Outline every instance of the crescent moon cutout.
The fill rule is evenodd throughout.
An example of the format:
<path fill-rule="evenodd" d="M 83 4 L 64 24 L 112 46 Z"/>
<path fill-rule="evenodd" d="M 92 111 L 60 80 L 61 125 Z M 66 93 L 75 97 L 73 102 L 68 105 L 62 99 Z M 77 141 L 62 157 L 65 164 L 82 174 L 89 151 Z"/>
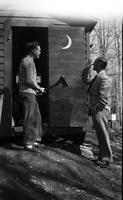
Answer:
<path fill-rule="evenodd" d="M 66 36 L 68 40 L 68 41 L 67 45 L 61 48 L 62 49 L 66 49 L 70 48 L 70 47 L 72 43 L 72 42 L 71 38 L 67 35 Z"/>

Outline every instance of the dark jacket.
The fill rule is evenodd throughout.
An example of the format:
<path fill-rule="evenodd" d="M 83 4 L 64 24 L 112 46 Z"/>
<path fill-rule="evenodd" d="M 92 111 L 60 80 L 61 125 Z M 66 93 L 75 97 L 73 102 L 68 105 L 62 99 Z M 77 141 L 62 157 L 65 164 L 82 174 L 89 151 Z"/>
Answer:
<path fill-rule="evenodd" d="M 89 97 L 89 108 L 92 110 L 97 111 L 95 112 L 102 110 L 104 108 L 108 110 L 109 112 L 110 110 L 110 98 L 111 92 L 110 94 L 111 85 L 111 81 L 107 75 L 105 71 L 106 70 L 102 70 L 102 71 L 98 73 L 95 79 L 92 84 L 90 82 L 90 85 L 88 89 Z"/>

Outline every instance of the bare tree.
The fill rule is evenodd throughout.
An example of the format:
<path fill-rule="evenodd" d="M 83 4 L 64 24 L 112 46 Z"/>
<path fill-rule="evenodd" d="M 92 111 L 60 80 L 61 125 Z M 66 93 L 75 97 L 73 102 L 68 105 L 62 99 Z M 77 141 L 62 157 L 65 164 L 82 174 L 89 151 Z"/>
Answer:
<path fill-rule="evenodd" d="M 120 124 L 121 122 L 121 115 L 122 91 L 122 76 L 121 55 L 122 57 L 121 51 L 121 47 L 122 25 L 122 20 L 118 19 L 106 19 L 102 18 L 104 19 L 99 19 L 99 20 L 95 28 L 92 32 L 90 38 L 91 47 L 90 50 L 91 58 L 94 59 L 98 56 L 104 56 L 108 61 L 108 70 L 107 68 L 108 73 L 112 78 L 113 79 L 112 90 L 112 98 L 114 102 L 117 102 L 115 103 L 116 109 L 116 113 L 120 119 Z M 115 97 L 115 101 L 114 101 L 114 97 Z M 120 116 L 119 114 L 120 112 Z"/>
<path fill-rule="evenodd" d="M 121 55 L 122 57 L 121 52 L 121 40 L 122 32 L 120 26 L 121 28 L 121 23 L 118 23 L 115 19 L 114 22 L 114 37 L 115 51 L 117 60 L 118 72 L 117 88 L 117 99 L 118 97 L 117 106 L 117 111 L 119 115 L 120 121 L 120 125 L 122 121 L 122 78 L 121 73 L 122 75 L 122 70 Z"/>

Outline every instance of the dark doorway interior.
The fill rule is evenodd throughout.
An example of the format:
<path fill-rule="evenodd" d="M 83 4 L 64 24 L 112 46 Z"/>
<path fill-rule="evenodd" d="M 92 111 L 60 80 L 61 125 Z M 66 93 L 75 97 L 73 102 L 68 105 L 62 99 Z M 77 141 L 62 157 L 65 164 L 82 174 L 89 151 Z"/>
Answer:
<path fill-rule="evenodd" d="M 35 60 L 36 67 L 38 76 L 41 76 L 41 81 L 40 86 L 44 87 L 48 87 L 49 83 L 48 82 L 49 79 L 48 74 L 48 28 L 30 27 L 12 27 L 12 66 L 13 70 L 12 75 L 13 73 L 12 82 L 13 100 L 12 104 L 13 110 L 13 115 L 15 126 L 21 125 L 20 124 L 23 118 L 23 115 L 20 102 L 19 103 L 18 88 L 17 78 L 19 67 L 19 65 L 22 58 L 26 55 L 25 52 L 25 46 L 27 42 L 37 41 L 40 43 L 42 52 L 39 60 Z M 48 98 L 48 93 L 38 97 L 37 97 L 42 117 L 42 119 L 43 123 L 47 123 L 48 125 L 49 117 L 49 113 L 48 104 L 49 106 Z"/>

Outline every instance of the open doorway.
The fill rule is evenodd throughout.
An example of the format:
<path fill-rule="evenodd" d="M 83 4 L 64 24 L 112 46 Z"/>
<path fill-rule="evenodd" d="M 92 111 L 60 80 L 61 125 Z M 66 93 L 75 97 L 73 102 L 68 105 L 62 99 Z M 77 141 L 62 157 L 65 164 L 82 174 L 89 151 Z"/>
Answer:
<path fill-rule="evenodd" d="M 39 59 L 35 61 L 38 76 L 41 77 L 41 82 L 38 84 L 43 87 L 48 87 L 49 83 L 49 79 L 48 74 L 49 74 L 48 67 L 48 28 L 44 27 L 43 28 L 39 27 L 12 27 L 12 114 L 14 121 L 15 126 L 20 126 L 23 120 L 23 115 L 21 105 L 19 100 L 18 91 L 18 77 L 19 65 L 22 58 L 26 55 L 25 52 L 25 46 L 27 42 L 37 41 L 40 43 L 42 52 Z M 48 93 L 44 94 L 44 95 L 37 97 L 41 114 L 42 116 L 42 122 L 48 124 L 49 122 L 49 107 L 48 109 L 49 102 Z"/>

